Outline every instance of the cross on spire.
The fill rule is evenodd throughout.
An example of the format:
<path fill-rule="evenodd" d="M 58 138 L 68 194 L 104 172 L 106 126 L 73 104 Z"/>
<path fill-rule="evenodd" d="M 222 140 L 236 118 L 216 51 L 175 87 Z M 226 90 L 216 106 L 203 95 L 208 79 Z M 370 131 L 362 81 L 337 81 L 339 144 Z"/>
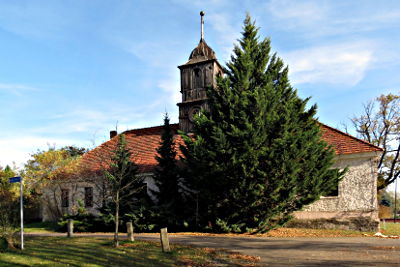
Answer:
<path fill-rule="evenodd" d="M 201 40 L 204 40 L 204 17 L 205 13 L 204 11 L 200 11 L 201 21 Z"/>

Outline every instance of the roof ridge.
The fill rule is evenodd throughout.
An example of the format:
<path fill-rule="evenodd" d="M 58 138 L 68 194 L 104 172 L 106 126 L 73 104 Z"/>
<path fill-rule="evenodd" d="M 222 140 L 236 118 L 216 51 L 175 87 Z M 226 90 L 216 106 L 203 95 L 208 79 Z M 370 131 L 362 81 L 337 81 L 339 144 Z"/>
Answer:
<path fill-rule="evenodd" d="M 135 131 L 146 130 L 153 130 L 158 129 L 163 127 L 163 125 L 157 125 L 159 126 L 155 126 L 140 128 L 138 128 L 127 130 L 119 134 L 131 133 L 134 133 Z M 172 123 L 173 124 L 169 124 L 171 125 L 169 126 L 176 127 L 180 124 L 176 123 Z"/>
<path fill-rule="evenodd" d="M 320 122 L 319 122 L 321 125 L 332 130 L 344 135 L 361 142 L 370 146 L 378 149 L 382 151 L 383 151 L 383 148 L 380 147 L 370 143 L 367 141 L 361 139 L 349 134 L 337 129 L 337 128 L 332 127 Z"/>

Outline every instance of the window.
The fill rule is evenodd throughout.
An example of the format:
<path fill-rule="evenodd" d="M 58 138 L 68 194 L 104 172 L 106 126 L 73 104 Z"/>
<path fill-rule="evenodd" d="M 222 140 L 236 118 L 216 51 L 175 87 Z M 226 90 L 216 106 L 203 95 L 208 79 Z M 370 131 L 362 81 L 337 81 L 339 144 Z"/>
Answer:
<path fill-rule="evenodd" d="M 198 68 L 194 69 L 194 88 L 202 88 L 203 86 L 203 79 L 202 70 Z"/>
<path fill-rule="evenodd" d="M 148 186 L 146 182 L 144 182 L 140 184 L 140 189 L 133 194 L 133 198 L 138 199 L 146 198 L 148 195 Z M 138 185 L 139 187 L 139 184 Z"/>
<path fill-rule="evenodd" d="M 85 207 L 93 207 L 93 188 L 91 187 L 85 187 Z"/>
<path fill-rule="evenodd" d="M 64 207 L 69 207 L 69 189 L 61 189 L 61 206 Z"/>
<path fill-rule="evenodd" d="M 339 184 L 337 183 L 335 188 L 329 193 L 324 196 L 326 197 L 337 197 L 339 194 Z"/>

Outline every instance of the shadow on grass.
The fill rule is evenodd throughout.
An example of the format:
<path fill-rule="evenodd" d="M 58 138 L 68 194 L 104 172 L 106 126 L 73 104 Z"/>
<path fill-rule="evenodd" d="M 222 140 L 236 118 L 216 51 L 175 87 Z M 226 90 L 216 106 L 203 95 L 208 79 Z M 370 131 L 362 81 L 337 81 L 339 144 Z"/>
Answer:
<path fill-rule="evenodd" d="M 38 265 L 51 266 L 124 266 L 171 266 L 179 262 L 180 255 L 188 255 L 189 258 L 197 255 L 190 255 L 195 250 L 187 248 L 182 248 L 170 253 L 162 253 L 159 245 L 155 243 L 139 241 L 132 243 L 123 242 L 119 248 L 114 248 L 109 240 L 98 238 L 86 238 L 78 237 L 74 238 L 56 237 L 30 237 L 26 243 L 26 248 L 24 251 L 14 250 L 10 250 L 0 255 L 0 266 L 34 266 Z"/>
<path fill-rule="evenodd" d="M 58 222 L 33 222 L 35 223 L 30 223 L 25 225 L 24 227 L 26 232 L 43 232 L 41 231 L 55 232 L 59 230 L 60 228 L 60 226 L 56 223 Z"/>

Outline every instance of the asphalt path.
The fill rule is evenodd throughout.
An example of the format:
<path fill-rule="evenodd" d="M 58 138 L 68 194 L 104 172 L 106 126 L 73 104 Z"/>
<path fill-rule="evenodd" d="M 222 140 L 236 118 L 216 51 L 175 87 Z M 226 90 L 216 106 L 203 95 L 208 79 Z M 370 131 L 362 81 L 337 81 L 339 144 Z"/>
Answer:
<path fill-rule="evenodd" d="M 269 237 L 215 236 L 181 235 L 169 234 L 170 242 L 201 247 L 217 248 L 221 248 L 239 252 L 244 254 L 262 257 L 260 263 L 263 266 L 400 266 L 400 239 L 390 239 L 371 237 L 336 237 L 332 238 L 304 237 L 283 238 Z M 154 234 L 136 234 L 135 239 L 142 240 L 159 241 L 159 236 Z M 111 234 L 76 234 L 76 236 L 92 236 L 113 238 Z M 45 234 L 26 234 L 29 235 L 47 235 Z M 46 234 L 52 236 L 58 234 Z"/>

